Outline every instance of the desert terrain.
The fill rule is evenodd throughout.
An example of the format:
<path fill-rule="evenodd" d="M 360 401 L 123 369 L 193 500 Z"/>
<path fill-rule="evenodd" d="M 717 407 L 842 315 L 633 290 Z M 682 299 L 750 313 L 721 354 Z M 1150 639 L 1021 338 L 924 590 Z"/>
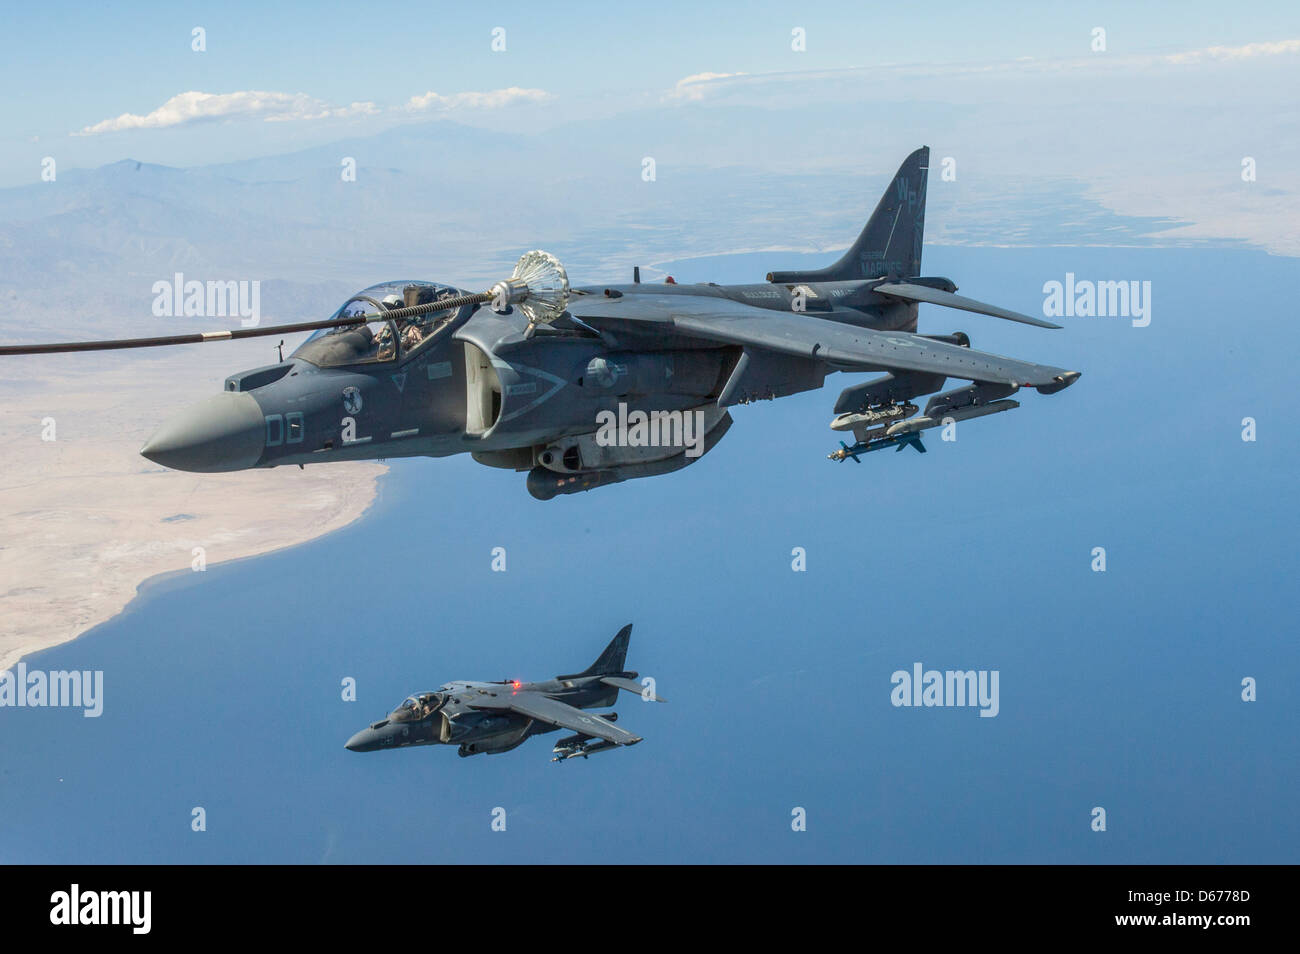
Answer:
<path fill-rule="evenodd" d="M 274 361 L 274 351 L 264 341 L 205 345 L 146 352 L 4 358 L 0 371 L 0 591 L 0 671 L 11 667 L 28 654 L 69 641 L 125 609 L 144 581 L 158 574 L 195 568 L 197 547 L 208 566 L 306 542 L 357 520 L 373 502 L 384 465 L 365 462 L 206 475 L 170 471 L 139 456 L 138 451 L 157 425 L 175 410 L 220 389 L 226 373 Z"/>

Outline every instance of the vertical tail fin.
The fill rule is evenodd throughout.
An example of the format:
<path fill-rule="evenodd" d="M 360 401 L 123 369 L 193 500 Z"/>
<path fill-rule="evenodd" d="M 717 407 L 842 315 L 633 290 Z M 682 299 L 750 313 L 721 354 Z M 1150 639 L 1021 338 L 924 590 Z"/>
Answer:
<path fill-rule="evenodd" d="M 632 628 L 632 624 L 626 624 L 614 637 L 595 662 L 578 676 L 588 676 L 610 674 L 623 672 L 625 668 L 625 661 L 628 650 Z"/>
<path fill-rule="evenodd" d="M 767 281 L 779 284 L 915 277 L 920 274 L 929 155 L 929 147 L 920 147 L 904 161 L 857 239 L 841 258 L 832 265 L 817 270 L 772 272 L 767 275 Z"/>

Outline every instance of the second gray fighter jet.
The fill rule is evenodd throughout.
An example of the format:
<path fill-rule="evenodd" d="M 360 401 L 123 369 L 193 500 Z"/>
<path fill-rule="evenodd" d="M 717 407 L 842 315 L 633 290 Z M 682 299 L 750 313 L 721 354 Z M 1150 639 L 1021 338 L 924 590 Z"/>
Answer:
<path fill-rule="evenodd" d="M 553 762 L 641 742 L 642 738 L 616 725 L 617 713 L 597 715 L 582 710 L 613 706 L 620 690 L 636 694 L 646 701 L 666 701 L 654 694 L 651 682 L 637 683 L 638 672 L 624 670 L 632 624 L 623 627 L 592 665 L 582 672 L 539 682 L 448 682 L 435 691 L 417 693 L 406 698 L 390 715 L 355 734 L 346 742 L 346 749 L 362 752 L 422 745 L 457 744 L 460 757 L 510 751 L 530 737 L 564 728 L 575 733 L 556 742 Z"/>

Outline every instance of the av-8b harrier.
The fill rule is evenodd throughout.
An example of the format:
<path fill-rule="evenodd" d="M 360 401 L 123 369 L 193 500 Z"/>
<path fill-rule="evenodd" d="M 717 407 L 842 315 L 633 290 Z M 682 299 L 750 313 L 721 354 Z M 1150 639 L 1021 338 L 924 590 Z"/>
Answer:
<path fill-rule="evenodd" d="M 555 742 L 553 761 L 561 761 L 640 742 L 642 738 L 615 725 L 617 713 L 595 715 L 582 710 L 613 706 L 621 689 L 649 701 L 665 701 L 636 680 L 639 673 L 624 670 L 632 625 L 623 627 L 591 666 L 583 672 L 540 682 L 450 682 L 435 691 L 411 695 L 386 718 L 351 736 L 345 748 L 363 752 L 423 745 L 456 744 L 460 757 L 510 751 L 532 736 L 567 728 L 575 733 Z"/>
<path fill-rule="evenodd" d="M 828 456 L 839 461 L 890 447 L 923 449 L 919 434 L 930 427 L 1016 408 L 1010 396 L 1025 386 L 1050 395 L 1073 384 L 1079 372 L 974 351 L 966 334 L 918 334 L 918 305 L 928 303 L 1049 328 L 1055 324 L 955 294 L 950 279 L 920 275 L 929 150 L 923 147 L 907 157 L 858 238 L 839 260 L 821 269 L 770 272 L 766 283 L 730 286 L 695 284 L 630 284 L 571 288 L 561 263 L 542 251 L 524 254 L 511 278 L 477 294 L 434 282 L 397 281 L 364 289 L 325 321 L 145 339 L 0 347 L 0 355 L 143 347 L 316 331 L 286 361 L 229 376 L 224 391 L 165 422 L 142 449 L 143 456 L 174 469 L 202 472 L 468 452 L 482 464 L 526 472 L 528 490 L 540 499 L 678 470 L 712 448 L 731 426 L 730 407 L 820 388 L 831 371 L 885 373 L 840 392 L 831 427 L 856 439 Z M 912 399 L 932 394 L 921 415 Z M 950 377 L 968 384 L 941 392 Z"/>

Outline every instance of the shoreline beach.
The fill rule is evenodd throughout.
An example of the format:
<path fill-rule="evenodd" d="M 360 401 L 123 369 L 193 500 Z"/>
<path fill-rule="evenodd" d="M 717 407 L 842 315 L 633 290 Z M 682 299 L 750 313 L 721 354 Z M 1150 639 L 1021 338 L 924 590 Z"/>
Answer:
<path fill-rule="evenodd" d="M 231 349 L 218 356 L 191 354 L 170 362 L 135 361 L 72 371 L 53 385 L 34 361 L 26 383 L 11 378 L 2 389 L 7 411 L 0 417 L 0 500 L 0 671 L 32 654 L 71 641 L 126 609 L 145 581 L 162 574 L 257 556 L 312 540 L 357 521 L 376 500 L 378 478 L 388 468 L 373 461 L 214 474 L 193 474 L 166 470 L 139 456 L 138 450 L 153 428 L 179 405 L 202 398 L 216 368 L 240 367 L 242 357 Z"/>

